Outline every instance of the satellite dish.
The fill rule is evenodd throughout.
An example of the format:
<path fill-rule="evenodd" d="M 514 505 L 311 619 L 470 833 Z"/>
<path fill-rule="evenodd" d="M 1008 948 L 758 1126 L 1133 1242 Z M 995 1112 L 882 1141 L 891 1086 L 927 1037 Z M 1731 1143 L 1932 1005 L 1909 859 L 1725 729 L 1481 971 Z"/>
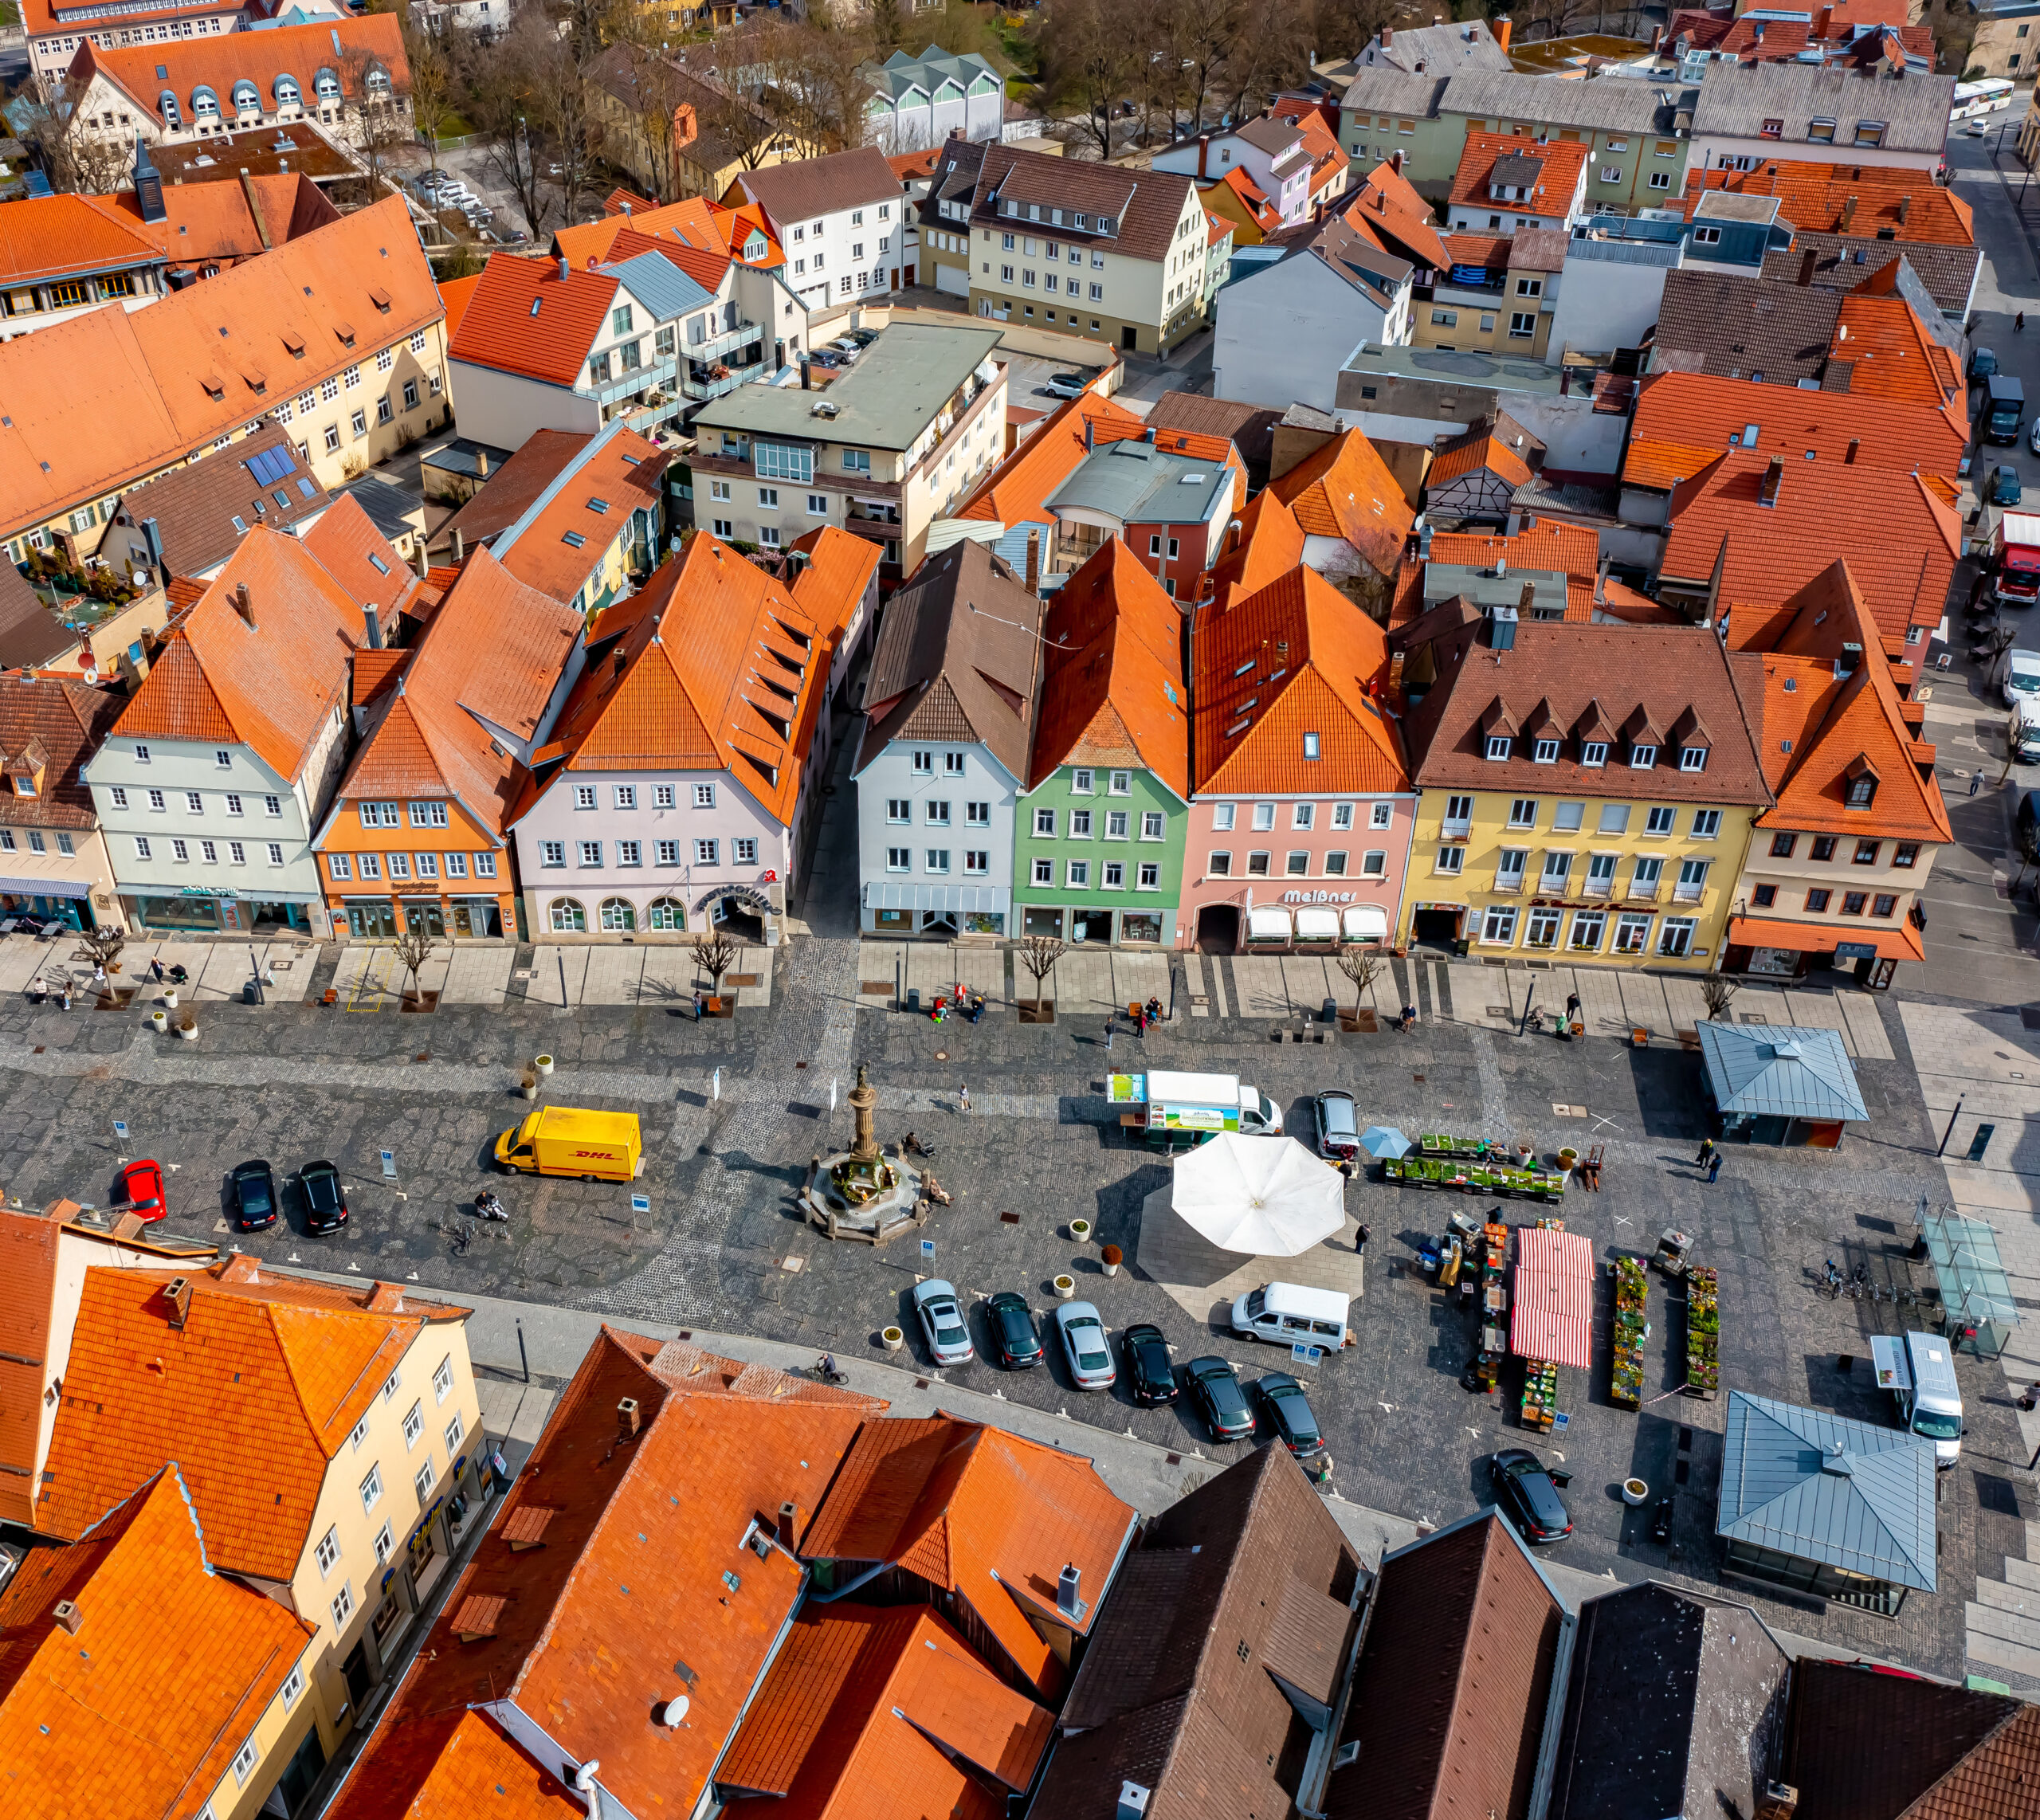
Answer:
<path fill-rule="evenodd" d="M 665 1702 L 661 1710 L 661 1722 L 669 1728 L 678 1727 L 685 1719 L 689 1709 L 690 1702 L 688 1696 L 681 1695 Z"/>

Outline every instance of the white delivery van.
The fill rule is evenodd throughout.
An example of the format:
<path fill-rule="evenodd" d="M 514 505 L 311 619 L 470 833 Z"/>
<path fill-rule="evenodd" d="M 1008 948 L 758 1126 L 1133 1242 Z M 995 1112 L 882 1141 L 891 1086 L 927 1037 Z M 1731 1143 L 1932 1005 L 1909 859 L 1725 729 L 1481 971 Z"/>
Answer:
<path fill-rule="evenodd" d="M 1232 1307 L 1231 1325 L 1238 1335 L 1285 1345 L 1308 1344 L 1332 1351 L 1347 1343 L 1350 1297 L 1335 1291 L 1273 1281 L 1238 1298 Z"/>
<path fill-rule="evenodd" d="M 1248 1135 L 1281 1135 L 1283 1120 L 1279 1108 L 1255 1087 L 1232 1075 L 1153 1071 L 1146 1073 L 1108 1076 L 1108 1100 L 1110 1104 L 1134 1108 L 1120 1115 L 1123 1127 L 1140 1129 L 1148 1142 L 1173 1143 L 1186 1139 L 1195 1143 L 1224 1130 Z"/>
<path fill-rule="evenodd" d="M 1940 1336 L 1910 1331 L 1901 1337 L 1873 1336 L 1870 1342 L 1872 1361 L 1878 1386 L 1893 1394 L 1903 1427 L 1934 1445 L 1937 1468 L 1948 1469 L 1957 1463 L 1964 1429 L 1962 1402 L 1949 1343 Z"/>
<path fill-rule="evenodd" d="M 2040 762 L 2040 696 L 2022 695 L 2014 704 L 2010 726 L 2009 736 L 2017 762 L 2024 763 Z"/>
<path fill-rule="evenodd" d="M 2040 694 L 2040 653 L 2014 648 L 2006 653 L 2003 688 L 2005 702 L 2008 707 L 2016 708 L 2022 696 Z"/>

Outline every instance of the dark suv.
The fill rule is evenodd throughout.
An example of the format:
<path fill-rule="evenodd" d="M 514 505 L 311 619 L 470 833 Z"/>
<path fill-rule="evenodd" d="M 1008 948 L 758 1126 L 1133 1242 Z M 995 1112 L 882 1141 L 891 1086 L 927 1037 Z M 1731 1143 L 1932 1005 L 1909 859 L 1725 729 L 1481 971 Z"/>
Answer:
<path fill-rule="evenodd" d="M 1030 1368 L 1041 1363 L 1044 1350 L 1024 1296 L 1010 1290 L 994 1294 L 987 1304 L 987 1325 L 1000 1365 L 1007 1371 Z"/>
<path fill-rule="evenodd" d="M 1508 1449 L 1495 1453 L 1491 1460 L 1497 1504 L 1525 1542 L 1540 1543 L 1561 1540 L 1571 1535 L 1573 1526 L 1551 1474 L 1534 1454 L 1524 1449 Z"/>
<path fill-rule="evenodd" d="M 1140 1323 L 1122 1330 L 1121 1343 L 1128 1381 L 1136 1402 L 1148 1407 L 1173 1403 L 1179 1394 L 1165 1336 L 1159 1328 L 1151 1324 Z"/>

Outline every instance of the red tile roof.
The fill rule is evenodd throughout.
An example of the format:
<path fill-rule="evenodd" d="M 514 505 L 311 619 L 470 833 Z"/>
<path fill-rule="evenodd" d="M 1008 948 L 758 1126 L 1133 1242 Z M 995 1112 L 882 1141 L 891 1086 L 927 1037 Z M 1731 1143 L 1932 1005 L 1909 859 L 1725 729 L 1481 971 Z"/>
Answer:
<path fill-rule="evenodd" d="M 1449 200 L 1453 203 L 1497 208 L 1506 213 L 1562 218 L 1570 212 L 1589 150 L 1581 143 L 1554 140 L 1539 143 L 1520 135 L 1474 131 L 1468 132 L 1455 172 Z M 1543 160 L 1543 167 L 1531 198 L 1496 203 L 1489 196 L 1491 173 L 1497 159 L 1505 156 L 1531 157 Z"/>
<path fill-rule="evenodd" d="M 1705 190 L 1778 197 L 1781 216 L 1799 230 L 1868 236 L 1889 233 L 1895 241 L 1970 245 L 1975 240 L 1972 206 L 1952 189 L 1935 182 L 1928 171 L 1905 168 L 1769 159 L 1748 171 L 1689 171 L 1682 204 L 1688 214 Z"/>
<path fill-rule="evenodd" d="M 36 1507 L 38 1530 L 75 1539 L 172 1457 L 177 1461 L 215 1564 L 287 1583 L 301 1558 L 328 1465 L 428 1320 L 420 1310 L 317 1305 L 260 1283 L 226 1280 L 230 1265 L 202 1271 L 89 1270 L 85 1273 L 63 1390 Z M 184 1324 L 175 1327 L 164 1287 L 179 1274 L 192 1285 Z"/>
<path fill-rule="evenodd" d="M 1265 233 L 1274 232 L 1283 226 L 1281 214 L 1242 166 L 1235 166 L 1216 180 L 1199 184 L 1201 189 L 1225 188 L 1231 192 L 1247 218 Z"/>
<path fill-rule="evenodd" d="M 335 496 L 317 523 L 301 537 L 304 546 L 355 604 L 354 618 L 366 631 L 361 609 L 374 602 L 386 634 L 394 626 L 397 615 L 410 608 L 424 585 L 350 494 Z"/>
<path fill-rule="evenodd" d="M 1371 230 L 1394 240 L 1420 265 L 1439 270 L 1450 264 L 1445 240 L 1436 225 L 1434 209 L 1391 164 L 1384 160 L 1368 173 L 1341 213 L 1349 223 L 1365 222 Z"/>
<path fill-rule="evenodd" d="M 1940 406 L 1875 397 L 1859 390 L 1802 393 L 1795 388 L 1693 373 L 1670 372 L 1646 377 L 1638 390 L 1622 472 L 1623 484 L 1669 492 L 1677 481 L 1694 479 L 1727 448 L 1739 447 L 1745 430 L 1756 427 L 1755 448 L 1763 455 L 1783 452 L 1792 469 L 1802 469 L 1810 450 L 1814 461 L 1954 475 L 1968 440 L 1968 428 L 1961 401 Z"/>
<path fill-rule="evenodd" d="M 38 1458 L 44 1391 L 54 1375 L 49 1351 L 61 1224 L 53 1218 L 0 1209 L 0 1279 L 10 1286 L 0 1304 L 0 1521 L 27 1528 L 33 1527 L 33 1489 Z"/>
<path fill-rule="evenodd" d="M 1860 288 L 1842 299 L 1830 353 L 1826 384 L 1834 384 L 1840 365 L 1848 368 L 1846 392 L 1942 409 L 1961 402 L 1964 394 L 1960 366 L 1954 353 L 1930 336 L 1911 306 L 1901 296 L 1870 295 Z M 1898 272 L 1900 262 L 1893 261 L 1865 283 L 1869 285 Z"/>
<path fill-rule="evenodd" d="M 912 178 L 932 176 L 943 148 L 940 145 L 924 150 L 887 156 L 886 162 L 895 175 L 904 181 Z"/>
<path fill-rule="evenodd" d="M 453 1747 L 481 1687 L 513 1704 L 575 1763 L 599 1759 L 601 1785 L 639 1820 L 685 1820 L 802 1595 L 802 1569 L 778 1547 L 747 1547 L 755 1517 L 770 1528 L 783 1501 L 794 1501 L 799 1522 L 819 1503 L 855 1434 L 884 1404 L 710 1355 L 681 1341 L 660 1344 L 604 1328 L 559 1402 L 494 1530 L 481 1540 L 426 1642 L 328 1811 L 332 1820 L 381 1820 L 492 1812 L 493 1801 L 460 1804 L 477 1779 Z M 504 1599 L 493 1634 L 460 1642 L 455 1616 L 472 1597 Z M 541 1546 L 512 1551 L 504 1530 L 524 1510 L 549 1509 Z M 684 1694 L 690 1703 L 684 1724 L 661 1723 L 664 1704 Z M 637 1403 L 638 1434 L 620 1439 L 618 1405 Z"/>
<path fill-rule="evenodd" d="M 1095 391 L 1063 402 L 1017 449 L 993 469 L 955 514 L 958 518 L 1012 525 L 1053 520 L 1046 502 L 1085 459 L 1087 425 L 1096 445 L 1139 437 L 1145 427 L 1139 417 Z"/>
<path fill-rule="evenodd" d="M 1256 494 L 1240 514 L 1238 535 L 1210 572 L 1209 607 L 1199 607 L 1199 613 L 1214 615 L 1253 595 L 1302 563 L 1306 539 L 1293 512 L 1269 488 Z"/>
<path fill-rule="evenodd" d="M 586 433 L 543 428 L 533 432 L 523 445 L 488 476 L 484 484 L 432 533 L 434 551 L 449 551 L 454 532 L 458 530 L 468 550 L 498 535 L 520 519 L 594 438 Z M 442 573 L 434 568 L 427 579 Z"/>
<path fill-rule="evenodd" d="M 1483 469 L 1491 471 L 1512 488 L 1527 484 L 1532 477 L 1530 469 L 1519 455 L 1492 431 L 1484 430 L 1457 439 L 1435 457 L 1426 477 L 1426 487 L 1438 487 L 1455 478 Z"/>
<path fill-rule="evenodd" d="M 567 386 L 579 382 L 590 347 L 603 327 L 620 281 L 612 276 L 577 265 L 563 277 L 555 261 L 498 252 L 488 257 L 463 314 L 457 334 L 449 338 L 449 354 L 454 359 Z"/>
<path fill-rule="evenodd" d="M 147 1814 L 153 1820 L 192 1820 L 304 1653 L 314 1630 L 277 1600 L 214 1568 L 221 1561 L 211 1532 L 197 1519 L 177 1472 L 160 1461 L 85 1540 L 32 1550 L 0 1596 L 0 1751 L 10 1811 L 23 1814 Z M 75 1632 L 57 1623 L 54 1609 L 67 1599 L 80 1614 Z M 124 1273 L 94 1269 L 88 1278 Z"/>
<path fill-rule="evenodd" d="M 445 318 L 445 332 L 449 343 L 457 335 L 460 325 L 481 282 L 481 274 L 476 274 L 462 278 L 446 280 L 438 285 Z"/>
<path fill-rule="evenodd" d="M 892 1418 L 866 1423 L 799 1545 L 804 1559 L 893 1563 L 965 1600 L 1010 1661 L 1010 1671 L 1049 1693 L 1062 1686 L 1065 1672 L 1034 1619 L 1054 1624 L 1059 1572 L 1067 1563 L 1077 1566 L 1084 1586 L 1103 1590 L 1130 1538 L 1137 1513 L 1107 1490 L 1090 1461 L 982 1425 L 943 1414 L 924 1419 Z M 1084 1635 L 1096 1617 L 1100 1597 L 1073 1628 Z"/>
<path fill-rule="evenodd" d="M 561 601 L 572 601 L 603 559 L 610 545 L 625 533 L 633 512 L 657 508 L 661 477 L 672 457 L 638 433 L 614 424 L 573 457 L 555 482 L 553 493 L 512 540 L 499 537 L 491 547 L 514 578 Z"/>
<path fill-rule="evenodd" d="M 999 1820 L 1006 1806 L 983 1783 L 994 1781 L 1014 1796 L 1027 1792 L 1053 1732 L 1053 1715 L 993 1676 L 955 1630 L 924 1605 L 885 1609 L 844 1604 L 810 1608 L 794 1626 L 718 1769 L 717 1782 L 732 1791 L 772 1798 L 769 1807 L 739 1798 L 727 1810 L 735 1816 L 769 1814 L 795 1820 L 885 1820 L 912 1814 Z"/>
<path fill-rule="evenodd" d="M 1442 532 L 1432 537 L 1428 560 L 1434 563 L 1492 567 L 1498 559 L 1505 559 L 1512 569 L 1561 573 L 1571 577 L 1593 579 L 1599 566 L 1599 540 L 1595 533 L 1583 528 L 1548 519 L 1512 535 Z"/>
<path fill-rule="evenodd" d="M 1149 770 L 1182 801 L 1188 798 L 1188 716 L 1180 658 L 1182 611 L 1120 537 L 1111 537 L 1051 596 L 1045 628 L 1046 674 L 1037 720 L 1030 790 L 1038 788 L 1062 765 L 1130 766 Z"/>
<path fill-rule="evenodd" d="M 873 542 L 833 526 L 822 526 L 798 538 L 790 547 L 810 558 L 794 580 L 791 591 L 795 602 L 814 622 L 826 638 L 839 642 L 859 602 L 865 599 L 881 562 L 880 547 Z"/>
<path fill-rule="evenodd" d="M 0 283 L 25 284 L 63 273 L 119 269 L 150 263 L 158 256 L 155 243 L 135 223 L 126 221 L 109 199 L 72 193 L 14 201 L 0 206 Z"/>
<path fill-rule="evenodd" d="M 1728 615 L 1728 640 L 1738 649 L 1764 649 L 1791 616 L 1786 603 L 1841 551 L 1881 633 L 1901 637 L 1911 626 L 1936 626 L 1942 616 L 1960 545 L 1958 516 L 1921 476 L 1884 469 L 1816 463 L 1812 473 L 1787 460 L 1774 506 L 1759 502 L 1769 461 L 1762 449 L 1727 453 L 1673 495 L 1661 575 L 1702 586 L 1717 574 L 1716 611 Z"/>
<path fill-rule="evenodd" d="M 1198 792 L 1315 794 L 1332 790 L 1369 792 L 1406 790 L 1410 786 L 1400 731 L 1377 706 L 1387 680 L 1387 651 L 1381 627 L 1315 571 L 1300 566 L 1216 618 L 1200 634 L 1196 651 L 1194 788 Z M 1305 759 L 1303 735 L 1307 730 L 1318 735 L 1319 756 Z"/>
<path fill-rule="evenodd" d="M 1326 444 L 1288 473 L 1270 481 L 1269 489 L 1290 507 L 1307 537 L 1343 538 L 1379 574 L 1392 575 L 1399 561 L 1415 516 L 1390 470 L 1363 432 L 1352 429 Z"/>

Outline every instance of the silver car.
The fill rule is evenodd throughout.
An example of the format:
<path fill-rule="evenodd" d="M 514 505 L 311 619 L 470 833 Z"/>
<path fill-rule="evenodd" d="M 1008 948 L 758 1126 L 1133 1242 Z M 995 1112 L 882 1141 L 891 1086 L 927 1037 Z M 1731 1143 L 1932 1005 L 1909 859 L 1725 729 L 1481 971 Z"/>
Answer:
<path fill-rule="evenodd" d="M 1116 1382 L 1116 1371 L 1104 1326 L 1094 1305 L 1086 1301 L 1071 1301 L 1056 1307 L 1053 1317 L 1073 1383 L 1080 1390 L 1109 1390 Z"/>
<path fill-rule="evenodd" d="M 921 1324 L 928 1348 L 937 1366 L 969 1363 L 975 1356 L 967 1320 L 952 1285 L 946 1280 L 932 1279 L 919 1283 L 912 1291 L 912 1303 Z"/>

